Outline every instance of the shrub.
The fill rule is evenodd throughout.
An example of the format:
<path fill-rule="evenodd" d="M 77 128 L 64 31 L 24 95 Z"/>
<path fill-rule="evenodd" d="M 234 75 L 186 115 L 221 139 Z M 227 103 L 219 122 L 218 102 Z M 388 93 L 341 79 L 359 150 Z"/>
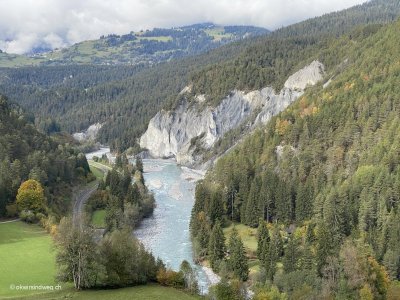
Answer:
<path fill-rule="evenodd" d="M 21 220 L 22 220 L 28 223 L 35 223 L 37 222 L 36 215 L 30 210 L 23 210 L 20 212 L 20 216 Z"/>
<path fill-rule="evenodd" d="M 82 167 L 77 167 L 76 170 L 76 175 L 79 177 L 85 177 L 86 173 L 84 168 Z"/>
<path fill-rule="evenodd" d="M 7 217 L 14 217 L 18 215 L 17 205 L 14 203 L 12 204 L 10 204 L 6 206 L 6 211 L 7 213 L 6 212 Z"/>
<path fill-rule="evenodd" d="M 36 220 L 40 222 L 42 224 L 47 220 L 46 216 L 42 213 L 36 213 L 35 216 Z"/>
<path fill-rule="evenodd" d="M 182 272 L 176 272 L 170 269 L 160 269 L 157 273 L 157 282 L 165 286 L 171 286 L 177 288 L 184 288 L 185 285 L 184 276 Z"/>
<path fill-rule="evenodd" d="M 96 180 L 96 176 L 92 173 L 88 173 L 86 178 L 87 180 L 87 182 L 92 182 Z"/>

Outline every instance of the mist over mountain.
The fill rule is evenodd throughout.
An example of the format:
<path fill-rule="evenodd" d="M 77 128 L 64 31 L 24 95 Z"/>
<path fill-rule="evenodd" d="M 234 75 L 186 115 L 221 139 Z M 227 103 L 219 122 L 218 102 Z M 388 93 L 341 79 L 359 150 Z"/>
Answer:
<path fill-rule="evenodd" d="M 0 12 L 0 49 L 8 53 L 19 54 L 34 53 L 38 50 L 64 48 L 83 41 L 96 39 L 103 35 L 115 34 L 122 35 L 134 31 L 146 30 L 156 28 L 166 28 L 177 27 L 204 22 L 210 22 L 223 25 L 250 25 L 274 29 L 329 12 L 342 9 L 365 2 L 365 0 L 344 0 L 330 1 L 326 0 L 280 1 L 268 0 L 264 1 L 226 0 L 219 1 L 203 0 L 192 2 L 184 0 L 154 0 L 150 1 L 130 0 L 113 1 L 109 0 L 70 1 L 64 0 L 55 1 L 45 0 L 28 2 L 23 0 L 3 0 Z"/>

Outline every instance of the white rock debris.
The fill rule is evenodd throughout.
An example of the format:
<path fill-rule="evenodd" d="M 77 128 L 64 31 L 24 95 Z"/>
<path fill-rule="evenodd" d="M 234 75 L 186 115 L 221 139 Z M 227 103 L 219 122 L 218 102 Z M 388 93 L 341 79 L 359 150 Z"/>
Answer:
<path fill-rule="evenodd" d="M 95 139 L 99 131 L 103 124 L 97 123 L 88 127 L 88 129 L 82 132 L 76 133 L 75 133 L 72 135 L 74 139 L 80 142 L 96 140 Z"/>

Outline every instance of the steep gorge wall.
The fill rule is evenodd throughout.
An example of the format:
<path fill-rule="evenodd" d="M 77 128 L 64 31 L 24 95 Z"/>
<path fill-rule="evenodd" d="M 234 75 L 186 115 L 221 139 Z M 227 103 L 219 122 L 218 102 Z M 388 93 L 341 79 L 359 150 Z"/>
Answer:
<path fill-rule="evenodd" d="M 264 124 L 269 121 L 271 117 L 282 111 L 303 94 L 306 87 L 314 85 L 322 79 L 325 73 L 323 64 L 315 60 L 309 65 L 294 74 L 287 79 L 282 90 L 278 94 L 270 87 L 246 93 L 242 91 L 234 91 L 216 107 L 204 106 L 204 95 L 198 95 L 194 104 L 184 100 L 172 111 L 160 111 L 149 123 L 147 130 L 140 139 L 140 146 L 147 149 L 152 157 L 165 158 L 175 158 L 179 164 L 191 166 L 194 162 L 193 153 L 195 146 L 201 144 L 202 148 L 209 149 L 230 130 L 238 127 L 257 111 L 260 111 L 252 125 Z M 181 93 L 187 93 L 186 89 Z"/>

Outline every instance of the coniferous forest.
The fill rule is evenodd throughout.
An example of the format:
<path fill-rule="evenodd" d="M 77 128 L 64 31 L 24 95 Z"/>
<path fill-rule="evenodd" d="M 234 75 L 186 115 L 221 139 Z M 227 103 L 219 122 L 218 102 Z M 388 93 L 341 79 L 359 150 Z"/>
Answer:
<path fill-rule="evenodd" d="M 18 212 L 15 200 L 21 183 L 29 179 L 34 180 L 44 187 L 43 195 L 47 200 L 35 209 L 33 213 L 45 214 L 49 213 L 59 217 L 70 207 L 71 185 L 88 180 L 90 173 L 89 166 L 83 153 L 80 153 L 74 145 L 69 143 L 59 142 L 37 131 L 29 114 L 25 114 L 21 108 L 12 104 L 4 97 L 0 97 L 0 173 L 0 217 L 7 216 L 11 217 L 16 216 Z"/>
<path fill-rule="evenodd" d="M 400 22 L 360 35 L 351 34 L 337 41 L 341 49 L 352 39 L 352 46 L 345 52 L 346 62 L 340 74 L 331 73 L 333 80 L 328 86 L 318 85 L 312 88 L 293 105 L 276 117 L 264 128 L 260 129 L 220 160 L 197 187 L 191 223 L 192 236 L 196 242 L 199 259 L 208 258 L 214 270 L 220 270 L 232 254 L 223 247 L 220 254 L 215 255 L 215 233 L 222 224 L 240 223 L 257 229 L 258 246 L 255 255 L 262 271 L 256 295 L 271 295 L 274 291 L 293 299 L 335 298 L 340 299 L 396 299 L 391 281 L 396 282 L 400 277 L 400 228 L 398 203 L 400 198 L 399 114 L 398 85 L 400 71 L 398 46 Z M 329 50 L 321 52 L 319 59 L 329 58 Z M 333 45 L 330 50 L 338 55 Z"/>

